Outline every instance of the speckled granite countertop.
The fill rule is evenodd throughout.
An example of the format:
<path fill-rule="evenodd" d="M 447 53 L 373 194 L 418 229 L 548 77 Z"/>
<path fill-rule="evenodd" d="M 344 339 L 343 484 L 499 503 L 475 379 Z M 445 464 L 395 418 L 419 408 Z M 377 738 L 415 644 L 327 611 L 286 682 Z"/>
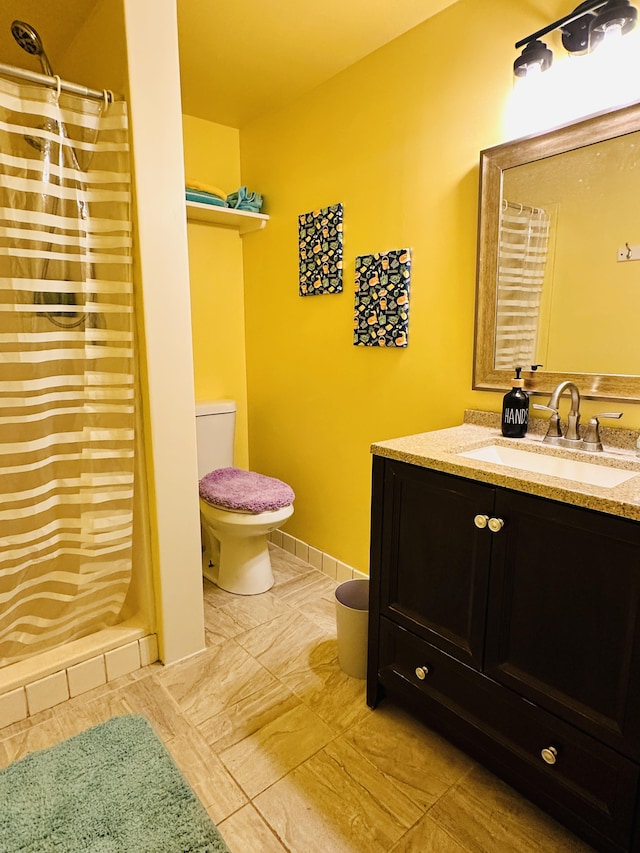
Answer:
<path fill-rule="evenodd" d="M 467 410 L 462 424 L 455 427 L 373 443 L 371 450 L 373 454 L 495 485 L 640 521 L 640 459 L 634 451 L 638 432 L 600 427 L 604 449 L 600 454 L 543 445 L 542 440 L 546 431 L 546 419 L 533 418 L 527 436 L 521 440 L 501 437 L 499 414 Z M 543 474 L 533 473 L 488 462 L 462 457 L 458 454 L 490 444 L 549 454 L 588 463 L 635 471 L 637 475 L 617 486 L 605 488 Z"/>

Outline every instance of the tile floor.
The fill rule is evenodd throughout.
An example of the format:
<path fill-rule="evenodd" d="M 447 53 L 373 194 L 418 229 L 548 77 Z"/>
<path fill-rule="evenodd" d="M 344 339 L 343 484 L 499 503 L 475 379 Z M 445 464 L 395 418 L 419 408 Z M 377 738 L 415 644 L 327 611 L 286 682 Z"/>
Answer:
<path fill-rule="evenodd" d="M 365 706 L 364 682 L 347 677 L 338 667 L 335 635 L 334 580 L 293 555 L 272 545 L 276 584 L 270 592 L 254 597 L 234 597 L 204 582 L 207 650 L 172 666 L 151 665 L 0 731 L 0 767 L 120 713 L 141 713 L 150 720 L 226 839 L 232 853 L 512 853 L 588 853 L 588 847 L 454 747 L 388 703 L 373 712 Z"/>

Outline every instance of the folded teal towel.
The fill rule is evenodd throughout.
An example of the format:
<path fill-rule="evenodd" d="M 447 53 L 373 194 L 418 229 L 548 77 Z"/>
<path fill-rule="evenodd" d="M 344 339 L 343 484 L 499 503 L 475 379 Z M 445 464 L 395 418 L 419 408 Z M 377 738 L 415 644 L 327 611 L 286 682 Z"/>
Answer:
<path fill-rule="evenodd" d="M 253 192 L 248 192 L 246 187 L 240 187 L 238 191 L 232 193 L 227 196 L 227 203 L 232 208 L 254 212 L 258 212 L 262 209 L 263 199 L 259 193 Z"/>
<path fill-rule="evenodd" d="M 226 201 L 218 196 L 206 192 L 189 189 L 186 189 L 186 199 L 190 201 L 224 207 L 228 207 L 229 206 Z"/>

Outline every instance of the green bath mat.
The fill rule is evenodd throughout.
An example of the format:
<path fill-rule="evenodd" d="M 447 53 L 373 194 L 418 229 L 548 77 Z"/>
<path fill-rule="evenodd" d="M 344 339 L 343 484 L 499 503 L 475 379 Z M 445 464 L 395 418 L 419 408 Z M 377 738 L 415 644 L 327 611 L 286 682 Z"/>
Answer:
<path fill-rule="evenodd" d="M 0 772 L 0 853 L 158 853 L 229 853 L 228 848 L 203 807 L 147 721 L 141 716 L 130 715 L 114 718 L 48 749 L 28 755 Z"/>

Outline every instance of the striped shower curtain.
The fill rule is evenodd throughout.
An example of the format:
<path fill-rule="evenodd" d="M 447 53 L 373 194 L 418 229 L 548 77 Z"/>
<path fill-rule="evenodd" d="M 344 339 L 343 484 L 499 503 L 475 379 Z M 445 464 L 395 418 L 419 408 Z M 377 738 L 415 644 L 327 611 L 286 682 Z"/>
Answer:
<path fill-rule="evenodd" d="M 123 102 L 109 103 L 63 94 L 43 87 L 0 80 L 0 667 L 116 623 L 121 615 L 131 577 L 134 424 L 134 385 L 130 195 L 126 108 Z"/>
<path fill-rule="evenodd" d="M 496 320 L 495 369 L 513 369 L 516 365 L 525 368 L 537 362 L 536 354 L 541 301 L 548 249 L 550 226 L 550 217 L 543 209 L 530 207 L 503 200 L 500 221 L 498 267 L 498 290 Z"/>

